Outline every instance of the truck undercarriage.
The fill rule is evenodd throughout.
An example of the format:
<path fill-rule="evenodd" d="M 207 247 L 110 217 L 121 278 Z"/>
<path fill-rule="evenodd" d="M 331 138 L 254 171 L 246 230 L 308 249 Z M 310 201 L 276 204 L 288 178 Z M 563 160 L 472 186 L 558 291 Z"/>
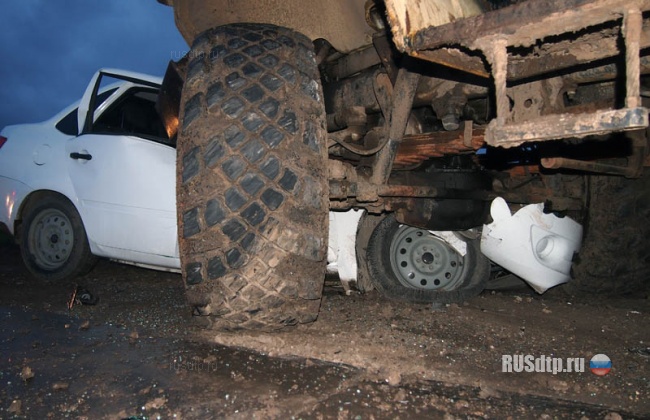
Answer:
<path fill-rule="evenodd" d="M 192 41 L 192 51 L 182 62 L 170 64 L 163 86 L 161 107 L 171 136 L 178 132 L 178 200 L 181 253 L 188 294 L 197 314 L 212 315 L 218 328 L 272 328 L 312 320 L 317 312 L 327 232 L 326 210 L 365 209 L 368 214 L 360 221 L 357 242 L 360 289 L 377 288 L 388 297 L 417 302 L 451 302 L 479 293 L 489 273 L 489 264 L 479 251 L 476 229 L 491 221 L 490 202 L 501 196 L 516 210 L 518 204 L 545 203 L 543 212 L 570 216 L 586 225 L 585 243 L 574 265 L 574 290 L 625 292 L 643 287 L 648 271 L 647 234 L 648 196 L 648 111 L 646 107 L 649 0 L 551 0 L 518 2 L 480 14 L 465 10 L 456 20 L 450 13 L 445 24 L 432 24 L 438 2 L 385 1 L 364 3 L 366 44 L 351 51 L 339 48 L 345 36 L 311 39 L 264 21 L 254 14 L 250 20 L 213 25 Z M 187 30 L 199 5 L 173 1 L 179 27 Z M 443 238 L 450 230 L 463 237 L 463 252 Z M 402 251 L 413 258 L 408 264 L 396 255 Z M 427 238 L 410 247 L 410 236 Z M 207 25 L 203 17 L 193 28 Z"/>

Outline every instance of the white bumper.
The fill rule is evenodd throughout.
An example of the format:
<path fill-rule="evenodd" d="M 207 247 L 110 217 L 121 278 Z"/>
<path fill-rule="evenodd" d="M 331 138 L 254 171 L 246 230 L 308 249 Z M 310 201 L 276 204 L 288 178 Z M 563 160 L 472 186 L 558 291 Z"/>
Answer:
<path fill-rule="evenodd" d="M 492 202 L 491 209 L 492 223 L 483 226 L 481 241 L 481 251 L 491 260 L 525 280 L 539 293 L 569 280 L 573 255 L 580 250 L 582 238 L 582 226 L 567 216 L 562 218 L 543 212 L 544 204 L 532 204 L 524 207 L 512 215 L 508 206 L 504 199 L 499 197 Z"/>

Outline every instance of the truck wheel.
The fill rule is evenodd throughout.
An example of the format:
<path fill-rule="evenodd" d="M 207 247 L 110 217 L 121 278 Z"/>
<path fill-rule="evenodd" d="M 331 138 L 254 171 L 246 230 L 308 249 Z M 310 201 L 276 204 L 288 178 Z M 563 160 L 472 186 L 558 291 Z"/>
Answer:
<path fill-rule="evenodd" d="M 24 212 L 20 238 L 21 255 L 27 269 L 36 278 L 46 281 L 58 281 L 83 275 L 90 271 L 97 261 L 96 257 L 91 253 L 86 234 L 81 218 L 74 207 L 67 199 L 54 195 L 40 196 L 37 201 L 30 203 Z"/>
<path fill-rule="evenodd" d="M 573 267 L 573 278 L 564 288 L 571 293 L 601 293 L 613 295 L 622 295 L 647 290 L 650 286 L 650 224 L 650 171 L 646 170 L 640 179 L 629 179 L 611 176 L 590 176 L 588 182 L 589 193 L 588 213 L 585 225 L 586 231 L 583 246 Z"/>
<path fill-rule="evenodd" d="M 432 234 L 426 230 L 398 223 L 392 214 L 377 225 L 369 241 L 367 259 L 372 281 L 377 289 L 385 296 L 392 299 L 417 303 L 448 303 L 459 302 L 477 295 L 482 291 L 489 276 L 489 262 L 480 252 L 478 239 L 461 239 L 466 245 L 466 252 L 463 256 L 445 240 Z"/>
<path fill-rule="evenodd" d="M 206 31 L 194 41 L 181 101 L 181 128 L 178 140 L 177 202 L 181 264 L 188 299 L 196 315 L 207 315 L 215 329 L 274 329 L 315 320 L 319 310 L 326 265 L 329 202 L 325 118 L 322 90 L 311 41 L 304 36 L 288 29 L 262 24 L 233 24 Z"/>

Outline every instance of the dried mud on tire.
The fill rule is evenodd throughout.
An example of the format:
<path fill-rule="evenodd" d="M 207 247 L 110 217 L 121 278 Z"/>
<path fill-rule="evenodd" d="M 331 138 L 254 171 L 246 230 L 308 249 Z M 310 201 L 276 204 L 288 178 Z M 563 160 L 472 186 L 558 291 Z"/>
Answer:
<path fill-rule="evenodd" d="M 277 329 L 284 326 L 313 321 L 317 317 L 324 278 L 328 225 L 328 194 L 323 97 L 311 42 L 306 37 L 289 30 L 269 25 L 239 24 L 221 27 L 202 33 L 193 44 L 181 105 L 182 127 L 178 143 L 177 200 L 182 268 L 189 301 L 199 315 L 210 315 L 213 327 L 220 329 Z"/>
<path fill-rule="evenodd" d="M 573 268 L 574 279 L 565 286 L 569 292 L 599 294 L 621 295 L 644 291 L 649 289 L 648 279 L 650 275 L 650 193 L 650 171 L 646 170 L 640 179 L 629 179 L 611 176 L 591 176 L 589 180 L 589 194 L 588 217 L 585 225 L 586 231 L 583 247 Z"/>

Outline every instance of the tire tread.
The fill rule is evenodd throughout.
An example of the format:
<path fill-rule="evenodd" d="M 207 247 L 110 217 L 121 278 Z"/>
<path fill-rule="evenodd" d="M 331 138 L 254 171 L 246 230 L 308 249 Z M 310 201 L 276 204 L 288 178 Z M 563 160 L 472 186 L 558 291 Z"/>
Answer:
<path fill-rule="evenodd" d="M 302 35 L 287 29 L 262 24 L 235 24 L 210 30 L 198 37 L 192 48 L 193 57 L 183 95 L 182 127 L 178 145 L 179 160 L 177 201 L 179 220 L 181 261 L 189 300 L 196 313 L 210 316 L 217 329 L 272 329 L 316 319 L 325 270 L 328 200 L 324 108 L 312 43 Z M 309 130 L 313 145 L 302 140 Z M 313 197 L 308 188 L 315 188 L 320 196 Z"/>

